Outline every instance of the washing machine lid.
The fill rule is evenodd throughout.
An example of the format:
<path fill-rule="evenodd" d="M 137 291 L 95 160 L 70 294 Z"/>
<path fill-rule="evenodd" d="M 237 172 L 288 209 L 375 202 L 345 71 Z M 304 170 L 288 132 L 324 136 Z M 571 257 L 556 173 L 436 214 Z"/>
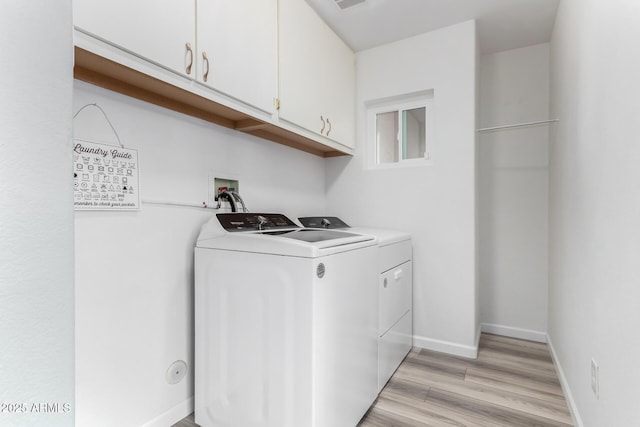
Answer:
<path fill-rule="evenodd" d="M 299 227 L 283 214 L 263 213 L 227 213 L 218 214 L 204 225 L 197 242 L 197 248 L 215 249 L 281 255 L 308 257 L 317 257 L 378 244 L 375 237 L 345 231 L 303 228 Z"/>
<path fill-rule="evenodd" d="M 297 228 L 299 229 L 280 231 L 267 231 L 262 233 L 266 235 L 277 236 L 291 239 L 313 243 L 317 243 L 322 242 L 348 238 L 355 238 L 359 241 L 362 240 L 360 235 L 354 233 L 326 230 L 302 228 Z"/>

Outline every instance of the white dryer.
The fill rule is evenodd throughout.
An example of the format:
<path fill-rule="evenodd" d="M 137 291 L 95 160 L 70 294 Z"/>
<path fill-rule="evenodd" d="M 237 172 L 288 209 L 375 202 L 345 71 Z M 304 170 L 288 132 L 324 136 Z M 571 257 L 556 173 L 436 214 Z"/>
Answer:
<path fill-rule="evenodd" d="M 376 273 L 367 267 L 376 262 L 377 249 L 375 237 L 337 231 L 300 228 L 282 214 L 220 213 L 203 226 L 195 250 L 195 422 L 203 427 L 225 426 L 286 427 L 354 427 L 377 396 L 377 375 L 376 292 L 368 284 L 376 278 Z"/>
<path fill-rule="evenodd" d="M 376 266 L 377 277 L 376 281 L 379 301 L 378 326 L 378 392 L 383 388 L 412 347 L 413 336 L 412 325 L 412 248 L 411 235 L 404 232 L 377 228 L 351 227 L 338 217 L 319 216 L 317 217 L 302 217 L 297 219 L 304 227 L 346 231 L 376 237 L 379 247 Z"/>

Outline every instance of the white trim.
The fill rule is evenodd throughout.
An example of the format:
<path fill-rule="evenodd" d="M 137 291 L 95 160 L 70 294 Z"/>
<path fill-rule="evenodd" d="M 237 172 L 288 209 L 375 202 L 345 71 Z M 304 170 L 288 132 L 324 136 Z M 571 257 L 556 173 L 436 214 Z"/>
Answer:
<path fill-rule="evenodd" d="M 141 427 L 162 427 L 171 426 L 194 412 L 194 400 L 193 396 L 186 400 L 142 425 Z"/>
<path fill-rule="evenodd" d="M 452 342 L 423 337 L 413 335 L 413 346 L 426 349 L 471 359 L 476 359 L 478 352 L 478 341 L 476 341 L 476 345 L 474 346 L 465 345 Z M 478 338 L 479 340 L 479 333 Z"/>
<path fill-rule="evenodd" d="M 495 324 L 482 323 L 481 326 L 482 332 L 515 338 L 522 339 L 544 343 L 547 342 L 547 336 L 546 332 L 532 330 L 501 325 Z"/>
<path fill-rule="evenodd" d="M 568 405 L 574 426 L 579 427 L 584 427 L 584 426 L 567 380 L 564 374 L 564 372 L 558 359 L 550 337 L 551 336 L 547 335 L 547 343 L 558 377 Z"/>

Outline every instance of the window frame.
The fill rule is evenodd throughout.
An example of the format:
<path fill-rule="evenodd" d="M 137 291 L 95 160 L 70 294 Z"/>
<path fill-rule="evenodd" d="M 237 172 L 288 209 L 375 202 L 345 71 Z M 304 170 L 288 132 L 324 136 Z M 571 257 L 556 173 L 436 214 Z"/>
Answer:
<path fill-rule="evenodd" d="M 433 164 L 433 153 L 435 145 L 435 123 L 434 90 L 429 90 L 411 94 L 392 97 L 365 103 L 366 117 L 366 145 L 367 159 L 366 163 L 367 169 L 385 169 L 403 167 L 428 166 Z M 403 127 L 402 112 L 425 107 L 425 152 L 423 157 L 403 159 L 402 129 Z M 398 161 L 382 163 L 379 162 L 379 151 L 377 135 L 377 115 L 380 114 L 397 112 L 399 136 L 396 143 Z"/>

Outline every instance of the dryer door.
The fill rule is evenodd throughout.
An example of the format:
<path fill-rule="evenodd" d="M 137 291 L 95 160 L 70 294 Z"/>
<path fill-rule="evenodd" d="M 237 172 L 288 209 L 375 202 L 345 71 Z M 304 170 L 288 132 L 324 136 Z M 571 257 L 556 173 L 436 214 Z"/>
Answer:
<path fill-rule="evenodd" d="M 379 317 L 379 336 L 381 336 L 390 329 L 399 321 L 401 317 L 411 309 L 412 285 L 412 264 L 410 260 L 400 265 L 387 271 L 380 276 L 379 291 L 380 310 Z"/>

